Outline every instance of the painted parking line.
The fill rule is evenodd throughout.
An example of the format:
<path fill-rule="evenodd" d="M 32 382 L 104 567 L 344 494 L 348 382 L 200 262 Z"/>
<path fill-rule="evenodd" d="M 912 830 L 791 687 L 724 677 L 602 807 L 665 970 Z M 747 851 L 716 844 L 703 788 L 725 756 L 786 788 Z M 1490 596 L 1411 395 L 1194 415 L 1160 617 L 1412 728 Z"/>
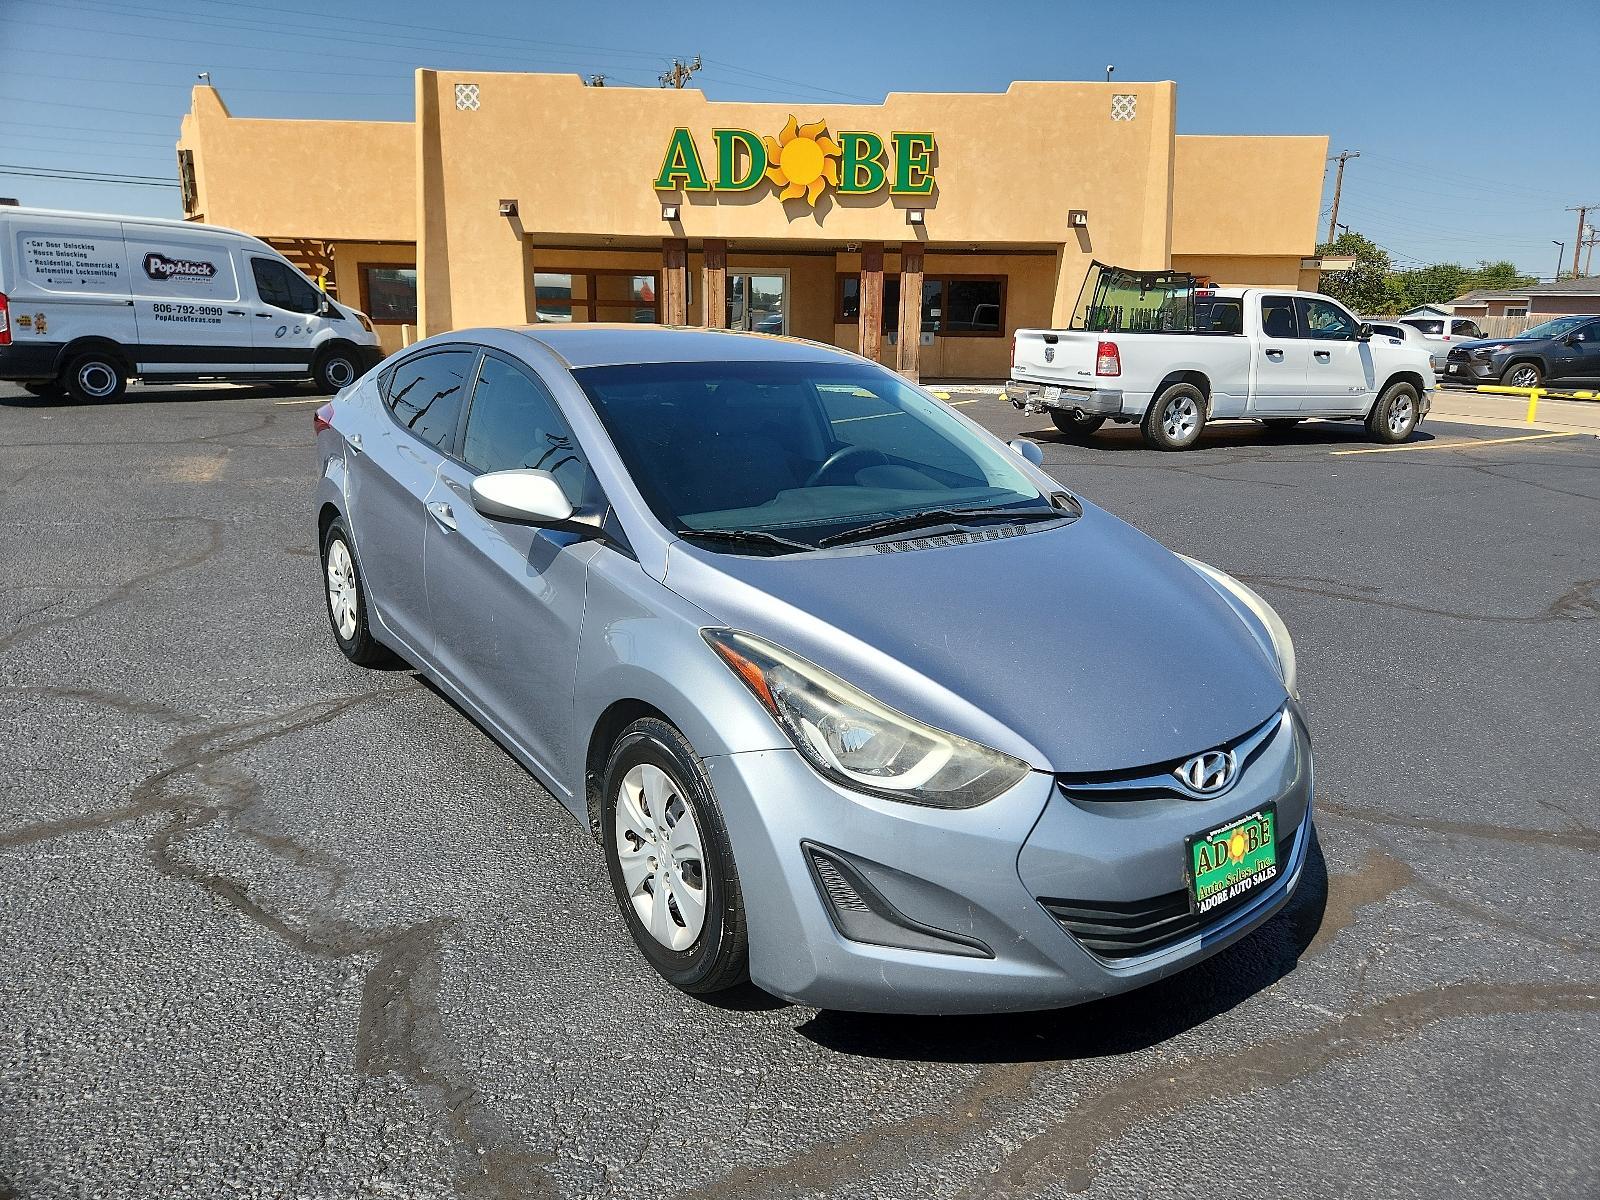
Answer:
<path fill-rule="evenodd" d="M 279 406 L 288 405 L 320 404 L 325 402 L 327 398 L 319 396 L 310 398 L 296 399 L 288 399 L 275 401 L 274 403 Z"/>
<path fill-rule="evenodd" d="M 1576 432 L 1551 432 L 1546 433 L 1477 440 L 1466 439 L 1449 442 L 1434 442 L 1371 448 L 1331 451 L 1334 456 L 1445 449 L 1469 448 L 1559 438 L 1587 436 Z"/>

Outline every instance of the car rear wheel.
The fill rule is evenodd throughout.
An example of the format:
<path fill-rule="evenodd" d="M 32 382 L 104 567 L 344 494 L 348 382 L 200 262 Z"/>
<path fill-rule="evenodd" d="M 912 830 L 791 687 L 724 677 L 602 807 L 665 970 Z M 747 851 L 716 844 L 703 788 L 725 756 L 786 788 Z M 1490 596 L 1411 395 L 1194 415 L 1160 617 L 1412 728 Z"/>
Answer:
<path fill-rule="evenodd" d="M 601 829 L 605 855 L 616 898 L 635 944 L 657 972 L 672 985 L 690 994 L 707 994 L 736 986 L 748 978 L 748 944 L 742 894 L 725 825 L 705 768 L 682 733 L 661 719 L 642 718 L 628 727 L 613 746 L 604 775 Z"/>
<path fill-rule="evenodd" d="M 1087 438 L 1096 432 L 1105 422 L 1105 416 L 1086 414 L 1076 409 L 1050 409 L 1049 414 L 1052 421 L 1058 431 L 1075 439 Z"/>
<path fill-rule="evenodd" d="M 1373 407 L 1366 423 L 1372 440 L 1392 444 L 1406 442 L 1412 435 L 1421 417 L 1416 388 L 1408 382 L 1396 382 L 1387 388 Z"/>
<path fill-rule="evenodd" d="M 330 525 L 323 539 L 322 557 L 327 609 L 335 639 L 342 653 L 354 663 L 364 666 L 384 665 L 394 660 L 394 654 L 375 639 L 370 632 L 366 599 L 363 583 L 342 519 L 335 519 Z"/>
<path fill-rule="evenodd" d="M 1164 390 L 1152 403 L 1141 424 L 1141 431 L 1146 442 L 1153 448 L 1169 451 L 1188 449 L 1197 441 L 1204 427 L 1206 403 L 1204 395 L 1198 387 L 1189 383 L 1176 383 Z"/>
<path fill-rule="evenodd" d="M 1538 364 L 1531 362 L 1517 362 L 1508 367 L 1502 375 L 1500 383 L 1504 386 L 1522 388 L 1539 388 L 1543 381 L 1543 374 Z"/>
<path fill-rule="evenodd" d="M 64 372 L 62 382 L 71 398 L 80 403 L 110 403 L 119 400 L 125 395 L 128 383 L 127 371 L 120 361 L 105 352 L 91 351 L 75 357 Z"/>

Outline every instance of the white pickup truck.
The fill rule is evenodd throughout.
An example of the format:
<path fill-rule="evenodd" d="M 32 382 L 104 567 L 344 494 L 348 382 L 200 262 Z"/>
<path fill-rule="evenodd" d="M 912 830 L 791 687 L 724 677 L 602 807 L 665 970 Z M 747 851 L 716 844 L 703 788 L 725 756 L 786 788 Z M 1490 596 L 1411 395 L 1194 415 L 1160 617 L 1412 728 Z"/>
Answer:
<path fill-rule="evenodd" d="M 1394 339 L 1378 337 L 1339 304 L 1326 296 L 1279 289 L 1196 287 L 1191 277 L 1171 272 L 1135 272 L 1093 264 L 1069 329 L 1021 329 L 1015 335 L 1007 397 L 1023 412 L 1048 413 L 1061 432 L 1085 438 L 1107 421 L 1139 424 L 1147 444 L 1166 451 L 1192 447 L 1208 420 L 1258 419 L 1270 427 L 1285 427 L 1308 417 L 1361 419 L 1374 440 L 1393 444 L 1409 439 L 1429 407 L 1436 379 L 1427 353 Z"/>

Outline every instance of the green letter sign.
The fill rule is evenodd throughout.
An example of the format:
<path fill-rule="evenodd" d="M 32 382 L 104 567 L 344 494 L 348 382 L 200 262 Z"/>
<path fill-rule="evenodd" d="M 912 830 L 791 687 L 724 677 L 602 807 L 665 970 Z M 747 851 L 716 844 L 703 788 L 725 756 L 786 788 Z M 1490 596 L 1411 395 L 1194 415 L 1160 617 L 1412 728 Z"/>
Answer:
<path fill-rule="evenodd" d="M 758 185 L 767 169 L 768 161 L 764 143 L 755 133 L 741 129 L 715 129 L 712 134 L 717 146 L 718 167 L 715 189 L 719 191 L 748 191 Z M 739 172 L 739 149 L 742 145 L 747 159 L 745 172 Z"/>
<path fill-rule="evenodd" d="M 706 191 L 711 190 L 690 131 L 680 126 L 673 133 L 659 173 L 654 183 L 655 189 L 670 190 L 681 185 L 686 191 Z"/>
<path fill-rule="evenodd" d="M 884 143 L 880 136 L 870 132 L 853 131 L 840 133 L 838 139 L 842 149 L 839 191 L 843 194 L 864 194 L 873 192 L 883 187 L 886 180 L 886 171 L 883 163 Z"/>
<path fill-rule="evenodd" d="M 932 133 L 905 133 L 897 132 L 890 135 L 895 148 L 895 177 L 891 192 L 897 194 L 922 195 L 931 194 L 934 184 L 932 172 L 932 155 L 936 143 Z"/>

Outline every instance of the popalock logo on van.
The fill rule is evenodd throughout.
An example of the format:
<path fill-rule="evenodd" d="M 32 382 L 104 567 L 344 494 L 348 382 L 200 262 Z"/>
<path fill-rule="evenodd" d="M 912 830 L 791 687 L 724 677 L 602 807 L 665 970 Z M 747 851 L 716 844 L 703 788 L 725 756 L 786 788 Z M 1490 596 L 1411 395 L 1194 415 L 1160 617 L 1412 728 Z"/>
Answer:
<path fill-rule="evenodd" d="M 143 270 L 152 280 L 165 281 L 175 277 L 211 279 L 217 274 L 217 267 L 209 261 L 168 258 L 161 254 L 152 252 L 145 255 L 143 262 Z"/>

